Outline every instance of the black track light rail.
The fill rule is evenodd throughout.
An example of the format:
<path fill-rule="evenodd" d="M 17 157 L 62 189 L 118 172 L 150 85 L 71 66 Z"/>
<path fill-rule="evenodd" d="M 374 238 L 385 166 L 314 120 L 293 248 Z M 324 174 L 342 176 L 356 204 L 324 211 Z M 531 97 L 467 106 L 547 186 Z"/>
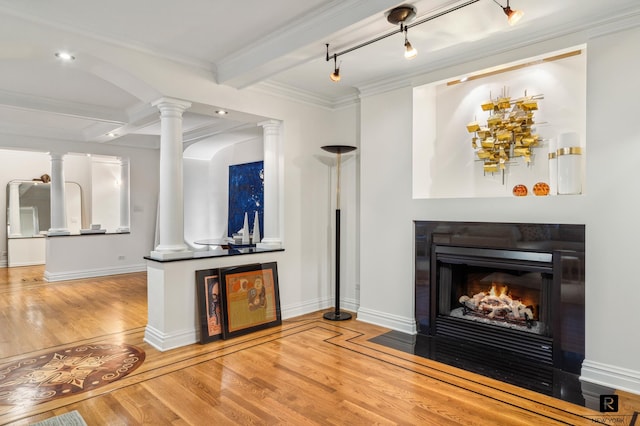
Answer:
<path fill-rule="evenodd" d="M 369 45 L 401 32 L 418 25 L 422 24 L 440 17 L 478 2 L 479 0 L 470 0 L 466 2 L 422 19 L 406 25 L 405 26 L 402 22 L 399 29 L 389 32 L 378 37 L 355 46 L 333 54 L 329 55 L 329 44 L 327 44 L 326 61 L 328 61 L 332 59 L 337 60 L 338 57 L 353 51 Z"/>

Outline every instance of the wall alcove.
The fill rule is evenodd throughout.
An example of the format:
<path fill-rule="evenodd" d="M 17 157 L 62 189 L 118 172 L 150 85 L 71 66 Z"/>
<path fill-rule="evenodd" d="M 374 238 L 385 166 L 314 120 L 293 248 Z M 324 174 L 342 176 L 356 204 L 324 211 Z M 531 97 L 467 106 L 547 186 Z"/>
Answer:
<path fill-rule="evenodd" d="M 554 151 L 558 135 L 568 132 L 576 132 L 581 147 L 585 148 L 586 120 L 586 46 L 580 46 L 525 60 L 414 88 L 413 145 L 413 199 L 453 198 L 512 197 L 514 186 L 521 185 L 527 186 L 529 196 L 533 196 L 533 186 L 539 182 L 550 183 L 549 152 Z M 482 110 L 481 105 L 489 99 L 496 99 L 502 95 L 509 96 L 513 100 L 526 95 L 541 96 L 535 115 L 534 131 L 541 137 L 539 144 L 532 148 L 531 162 L 527 164 L 522 157 L 509 157 L 504 172 L 486 173 L 472 145 L 473 134 L 467 130 L 467 124 L 474 121 L 484 124 L 492 112 Z M 586 154 L 583 148 L 581 179 L 584 183 L 584 158 Z"/>

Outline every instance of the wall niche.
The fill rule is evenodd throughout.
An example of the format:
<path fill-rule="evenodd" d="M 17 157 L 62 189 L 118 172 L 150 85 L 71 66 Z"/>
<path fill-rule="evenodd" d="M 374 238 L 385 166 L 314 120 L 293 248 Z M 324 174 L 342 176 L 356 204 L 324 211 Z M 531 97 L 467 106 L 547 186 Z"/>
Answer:
<path fill-rule="evenodd" d="M 584 169 L 586 121 L 586 46 L 578 46 L 567 50 L 487 69 L 413 88 L 413 199 L 451 198 L 514 197 L 514 187 L 521 185 L 527 188 L 527 196 L 534 196 L 534 184 L 541 182 L 553 185 L 553 178 L 550 179 L 549 152 L 556 152 L 558 136 L 567 132 L 575 133 L 581 148 L 580 163 L 581 179 L 584 183 Z M 507 96 L 513 101 L 526 95 L 539 97 L 533 129 L 541 139 L 532 149 L 531 162 L 526 162 L 523 157 L 510 157 L 504 171 L 486 172 L 472 144 L 473 133 L 468 132 L 467 125 L 474 120 L 484 126 L 492 112 L 483 110 L 481 106 L 486 100 Z"/>

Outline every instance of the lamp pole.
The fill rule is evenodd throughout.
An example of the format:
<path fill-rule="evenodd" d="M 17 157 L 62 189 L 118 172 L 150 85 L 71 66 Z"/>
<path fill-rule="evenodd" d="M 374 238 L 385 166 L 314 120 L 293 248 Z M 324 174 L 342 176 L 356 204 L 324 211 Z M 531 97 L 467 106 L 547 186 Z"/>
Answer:
<path fill-rule="evenodd" d="M 341 157 L 343 153 L 349 153 L 357 148 L 353 146 L 341 145 L 329 145 L 321 147 L 325 151 L 336 154 L 337 167 L 336 188 L 336 200 L 335 223 L 335 304 L 334 311 L 325 313 L 323 316 L 326 320 L 337 321 L 347 320 L 352 318 L 350 313 L 340 311 L 340 238 L 341 230 L 340 224 L 341 220 L 340 213 L 340 183 Z"/>

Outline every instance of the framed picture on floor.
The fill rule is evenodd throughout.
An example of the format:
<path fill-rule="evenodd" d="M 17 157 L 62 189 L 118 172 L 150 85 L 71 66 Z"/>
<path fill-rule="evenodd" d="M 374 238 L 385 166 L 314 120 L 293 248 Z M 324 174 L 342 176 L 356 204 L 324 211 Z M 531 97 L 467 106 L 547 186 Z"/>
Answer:
<path fill-rule="evenodd" d="M 222 335 L 223 324 L 222 295 L 220 281 L 220 274 L 218 269 L 210 269 L 196 271 L 197 298 L 200 323 L 200 343 L 205 343 L 220 339 Z"/>
<path fill-rule="evenodd" d="M 245 265 L 231 268 L 224 268 L 220 270 L 220 281 L 222 285 L 222 306 L 224 319 L 222 329 L 223 339 L 234 337 L 281 324 L 281 318 L 277 266 L 276 262 L 269 263 Z"/>

